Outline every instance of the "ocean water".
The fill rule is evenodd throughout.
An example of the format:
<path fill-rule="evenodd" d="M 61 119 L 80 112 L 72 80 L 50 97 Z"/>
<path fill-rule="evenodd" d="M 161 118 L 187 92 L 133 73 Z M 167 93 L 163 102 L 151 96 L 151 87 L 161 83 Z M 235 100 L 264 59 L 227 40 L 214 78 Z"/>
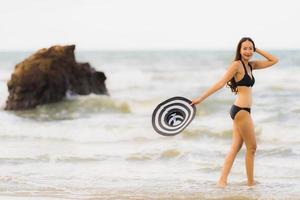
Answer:
<path fill-rule="evenodd" d="M 181 134 L 173 137 L 166 137 L 156 134 L 151 125 L 151 114 L 158 103 L 173 96 L 183 96 L 193 99 L 220 78 L 233 58 L 235 52 L 229 51 L 99 51 L 97 52 L 76 52 L 77 62 L 88 62 L 98 70 L 104 71 L 108 78 L 106 83 L 111 96 L 69 96 L 62 102 L 37 107 L 33 110 L 10 112 L 3 110 L 8 93 L 6 84 L 16 64 L 28 56 L 33 52 L 0 52 L 0 199 L 300 199 L 300 75 L 300 51 L 272 51 L 281 60 L 277 65 L 269 69 L 254 71 L 256 83 L 253 89 L 254 100 L 252 111 L 258 145 L 255 162 L 255 178 L 258 183 L 255 187 L 246 187 L 246 176 L 244 160 L 245 146 L 238 154 L 228 180 L 229 184 L 226 189 L 217 188 L 216 184 L 225 157 L 231 145 L 232 122 L 228 112 L 235 98 L 229 88 L 224 88 L 208 98 L 204 103 L 198 106 L 196 118 Z"/>

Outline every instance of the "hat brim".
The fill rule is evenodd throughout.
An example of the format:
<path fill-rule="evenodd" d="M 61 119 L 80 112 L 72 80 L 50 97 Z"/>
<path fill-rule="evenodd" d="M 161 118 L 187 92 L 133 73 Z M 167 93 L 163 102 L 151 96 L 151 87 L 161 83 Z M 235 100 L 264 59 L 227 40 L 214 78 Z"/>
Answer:
<path fill-rule="evenodd" d="M 178 97 L 173 97 L 164 101 L 157 106 L 153 112 L 152 117 L 152 125 L 155 131 L 160 134 L 166 136 L 173 136 L 178 134 L 184 130 L 192 121 L 194 118 L 196 113 L 196 109 L 195 105 L 191 105 L 190 106 L 191 102 L 189 99 L 182 97 L 176 96 Z"/>

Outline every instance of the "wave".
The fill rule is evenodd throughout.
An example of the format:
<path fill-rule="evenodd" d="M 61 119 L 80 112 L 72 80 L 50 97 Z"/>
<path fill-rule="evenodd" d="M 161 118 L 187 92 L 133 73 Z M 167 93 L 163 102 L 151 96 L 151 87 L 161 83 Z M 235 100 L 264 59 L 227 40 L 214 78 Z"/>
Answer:
<path fill-rule="evenodd" d="M 92 114 L 107 113 L 130 113 L 131 111 L 128 103 L 115 101 L 109 97 L 93 95 L 88 96 L 82 96 L 70 97 L 61 102 L 49 104 L 38 106 L 34 109 L 30 110 L 18 111 L 13 111 L 18 117 L 26 118 L 43 121 L 64 120 L 68 120 L 91 116 Z"/>
<path fill-rule="evenodd" d="M 184 148 L 169 148 L 161 150 L 155 149 L 157 150 L 152 150 L 149 152 L 145 152 L 133 153 L 129 155 L 126 159 L 128 161 L 156 161 L 160 162 L 169 161 L 186 161 L 192 163 L 198 164 L 202 166 L 203 162 L 199 163 L 199 160 L 200 162 L 202 158 L 209 156 L 207 157 L 214 156 L 218 156 L 216 152 L 210 152 L 210 150 L 204 150 L 202 149 L 200 153 L 195 149 L 190 149 L 188 150 Z M 207 169 L 214 170 L 215 166 L 210 166 L 212 165 L 206 163 L 204 168 L 207 167 Z"/>
<path fill-rule="evenodd" d="M 142 161 L 155 160 L 153 159 L 157 156 L 154 154 L 145 154 L 139 153 L 135 153 L 131 155 L 126 158 L 127 161 Z"/>
<path fill-rule="evenodd" d="M 205 116 L 214 114 L 220 112 L 221 109 L 223 111 L 221 112 L 228 111 L 228 114 L 230 109 L 230 108 L 233 103 L 232 99 L 230 98 L 224 98 L 224 96 L 219 98 L 217 97 L 214 98 L 216 99 L 210 99 L 204 102 L 200 105 L 197 107 L 197 111 L 196 115 L 199 116 Z"/>
<path fill-rule="evenodd" d="M 99 162 L 117 160 L 121 160 L 125 159 L 127 161 L 144 161 L 167 160 L 172 160 L 176 159 L 181 158 L 183 154 L 180 150 L 176 149 L 168 149 L 161 152 L 138 153 L 133 153 L 126 156 L 122 155 L 118 156 L 110 155 L 91 155 L 87 156 L 83 155 L 76 155 L 64 156 L 60 155 L 56 156 L 52 156 L 48 154 L 44 154 L 40 155 L 23 157 L 0 157 L 0 164 L 11 164 L 16 165 L 36 163 L 81 163 L 79 164 L 94 162 Z"/>
<path fill-rule="evenodd" d="M 206 172 L 206 173 L 215 172 L 220 172 L 222 168 L 222 166 L 220 165 L 218 165 L 214 163 L 202 163 L 204 162 L 198 163 L 197 161 L 197 171 Z"/>
<path fill-rule="evenodd" d="M 157 152 L 139 153 L 134 153 L 129 155 L 126 159 L 128 161 L 138 161 L 163 160 L 171 160 L 180 158 L 183 154 L 182 153 L 179 149 L 173 148 L 172 149 L 168 149 L 161 151 Z"/>
<path fill-rule="evenodd" d="M 293 109 L 292 111 L 295 113 L 299 114 L 300 112 L 300 108 L 298 109 Z"/>
<path fill-rule="evenodd" d="M 197 171 L 212 172 L 220 171 L 221 166 L 217 165 L 214 163 L 206 163 L 205 161 L 201 161 L 201 158 L 203 158 L 203 154 L 199 155 L 197 153 L 189 152 L 184 152 L 177 148 L 171 148 L 160 151 L 132 153 L 126 156 L 126 155 L 115 156 L 113 155 L 91 155 L 87 156 L 83 155 L 57 156 L 52 156 L 48 154 L 44 154 L 35 156 L 23 157 L 0 157 L 0 164 L 11 164 L 16 165 L 36 163 L 81 163 L 79 164 L 94 162 L 99 162 L 117 160 L 125 160 L 131 162 L 142 161 L 140 162 L 151 161 L 162 161 L 187 160 L 192 163 L 197 164 Z M 258 150 L 257 156 L 258 158 L 267 157 L 296 157 L 300 155 L 295 153 L 290 149 L 274 149 L 276 148 L 268 150 Z M 217 156 L 215 152 L 213 156 Z"/>
<path fill-rule="evenodd" d="M 266 149 L 259 150 L 258 154 L 257 152 L 258 157 L 272 157 L 276 156 L 281 157 L 293 157 L 293 156 L 297 157 L 300 155 L 296 153 L 290 148 L 280 148 L 276 147 L 278 148 Z"/>
<path fill-rule="evenodd" d="M 199 128 L 192 129 L 191 128 L 184 130 L 181 134 L 182 138 L 187 139 L 194 139 L 206 137 L 214 138 L 219 139 L 231 139 L 232 137 L 233 130 L 231 129 L 226 129 L 219 131 L 212 131 L 208 129 L 204 128 L 201 129 Z M 259 140 L 262 133 L 262 129 L 261 128 L 257 128 L 256 130 L 255 128 L 255 134 L 257 138 Z"/>
<path fill-rule="evenodd" d="M 232 131 L 231 129 L 225 130 L 218 132 L 211 131 L 207 129 L 185 129 L 181 134 L 184 139 L 193 139 L 205 137 L 220 138 L 228 139 L 232 137 Z"/>
<path fill-rule="evenodd" d="M 105 158 L 90 157 L 86 157 L 72 156 L 65 156 L 63 157 L 59 157 L 55 159 L 56 164 L 57 163 L 61 162 L 66 163 L 74 163 L 81 162 L 79 163 L 93 162 L 97 162 L 105 160 Z"/>
<path fill-rule="evenodd" d="M 34 157 L 10 157 L 12 158 L 6 157 L 1 157 L 0 159 L 0 163 L 5 164 L 21 164 L 28 163 L 45 162 L 49 162 L 50 160 L 50 159 L 49 155 L 44 154 Z"/>
<path fill-rule="evenodd" d="M 47 140 L 47 142 L 71 142 L 74 140 L 64 137 L 56 137 L 42 136 L 24 135 L 12 135 L 0 134 L 0 137 L 1 141 L 10 141 L 8 140 L 15 141 L 43 141 Z"/>
<path fill-rule="evenodd" d="M 159 158 L 162 159 L 168 159 L 177 158 L 182 154 L 180 150 L 176 149 L 169 149 L 167 150 L 166 150 L 162 152 L 161 153 Z"/>
<path fill-rule="evenodd" d="M 103 161 L 109 159 L 109 157 L 100 155 L 96 156 L 53 156 L 55 157 L 48 155 L 50 154 L 41 154 L 43 155 L 39 155 L 30 157 L 4 157 L 0 158 L 0 163 L 3 164 L 15 164 L 13 165 L 19 164 L 38 163 L 79 163 L 94 162 L 98 162 Z"/>

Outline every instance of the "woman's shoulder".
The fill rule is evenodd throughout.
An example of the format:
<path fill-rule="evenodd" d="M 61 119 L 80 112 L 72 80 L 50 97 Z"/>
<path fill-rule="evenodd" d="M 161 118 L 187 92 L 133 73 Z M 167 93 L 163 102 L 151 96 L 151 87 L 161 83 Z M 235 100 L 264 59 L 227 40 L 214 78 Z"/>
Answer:
<path fill-rule="evenodd" d="M 240 60 L 236 60 L 232 61 L 232 64 L 239 65 L 240 65 L 241 61 L 240 63 Z"/>
<path fill-rule="evenodd" d="M 241 65 L 241 62 L 238 60 L 234 60 L 236 61 L 232 61 L 231 65 L 237 68 Z"/>
<path fill-rule="evenodd" d="M 240 65 L 239 61 L 232 61 L 230 64 L 229 68 L 227 69 L 235 72 L 239 72 L 240 71 L 239 67 L 240 69 Z"/>

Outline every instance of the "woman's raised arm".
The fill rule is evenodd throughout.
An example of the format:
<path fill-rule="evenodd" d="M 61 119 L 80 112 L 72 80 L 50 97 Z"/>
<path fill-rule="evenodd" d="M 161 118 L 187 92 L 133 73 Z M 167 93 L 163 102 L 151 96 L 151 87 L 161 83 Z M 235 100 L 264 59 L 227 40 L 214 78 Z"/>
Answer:
<path fill-rule="evenodd" d="M 267 59 L 268 60 L 262 60 L 264 61 L 259 60 L 255 61 L 251 61 L 250 64 L 252 65 L 253 69 L 262 69 L 267 68 L 277 63 L 278 61 L 278 59 L 274 56 L 267 52 L 260 49 L 257 49 L 256 47 L 256 53 L 260 54 L 261 55 Z"/>

